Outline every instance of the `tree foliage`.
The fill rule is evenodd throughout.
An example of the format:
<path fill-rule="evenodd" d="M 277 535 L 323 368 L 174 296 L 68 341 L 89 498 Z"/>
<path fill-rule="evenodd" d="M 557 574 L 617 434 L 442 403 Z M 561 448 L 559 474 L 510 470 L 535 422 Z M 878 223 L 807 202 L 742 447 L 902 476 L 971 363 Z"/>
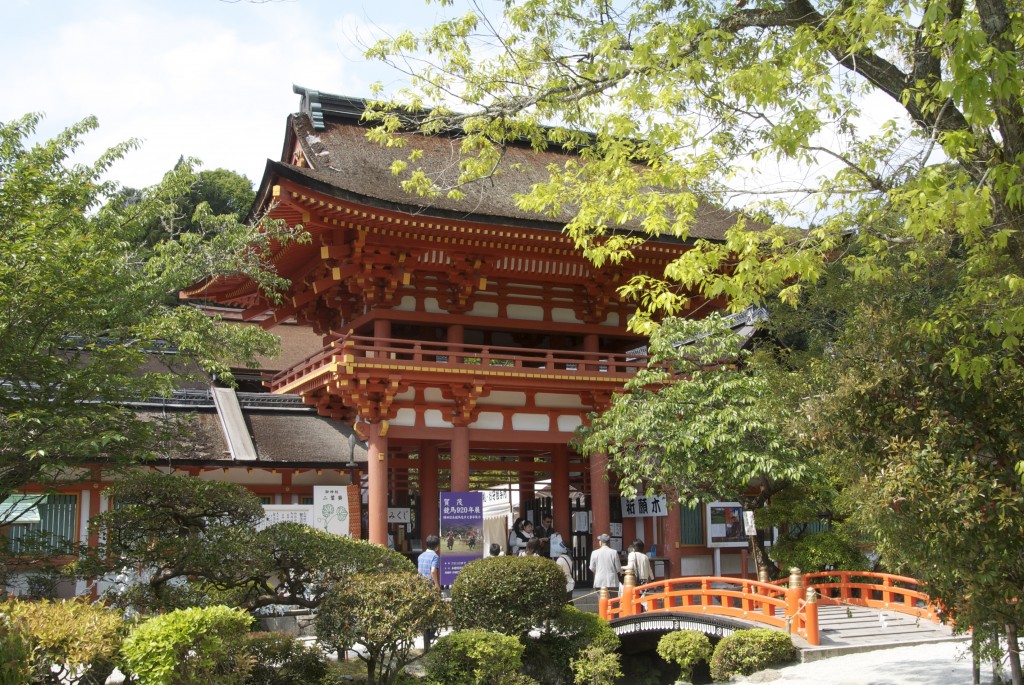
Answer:
<path fill-rule="evenodd" d="M 175 212 L 175 201 L 195 182 L 192 163 L 181 164 L 158 185 L 139 192 L 129 201 L 105 175 L 113 164 L 136 145 L 133 141 L 110 149 L 90 165 L 71 161 L 84 136 L 96 127 L 95 119 L 86 119 L 51 140 L 32 143 L 39 115 L 0 124 L 0 432 L 0 500 L 28 481 L 45 484 L 75 475 L 78 466 L 101 463 L 112 466 L 146 457 L 167 434 L 163 423 L 143 421 L 124 406 L 124 401 L 167 393 L 180 373 L 191 366 L 231 379 L 226 359 L 255 363 L 256 356 L 273 352 L 276 339 L 262 332 L 227 326 L 191 307 L 167 306 L 167 296 L 200 279 L 219 274 L 246 272 L 270 293 L 284 284 L 266 261 L 267 245 L 299 239 L 302 231 L 271 222 L 246 227 L 230 216 L 214 216 L 208 205 L 196 217 L 204 232 L 168 236 L 149 247 L 143 241 L 145 228 L 156 217 Z M 143 373 L 143 364 L 153 353 L 174 350 L 159 357 L 171 371 Z"/>
<path fill-rule="evenodd" d="M 518 202 L 540 212 L 576 211 L 566 230 L 597 265 L 629 259 L 632 246 L 657 236 L 689 239 L 700 198 L 746 209 L 721 242 L 697 240 L 661 274 L 635 278 L 619 290 L 646 311 L 632 323 L 639 330 L 653 330 L 658 315 L 679 313 L 707 298 L 724 297 L 736 310 L 751 303 L 803 305 L 829 296 L 837 307 L 796 313 L 805 344 L 783 349 L 773 378 L 801 376 L 782 387 L 793 403 L 787 433 L 829 467 L 823 504 L 859 514 L 861 529 L 877 536 L 890 564 L 924 577 L 966 626 L 1001 622 L 1014 634 L 1019 619 L 1006 600 L 1018 590 L 1022 460 L 1019 425 L 1024 299 L 1022 209 L 1024 190 L 1024 15 L 1004 0 L 911 0 L 878 4 L 862 0 L 694 1 L 508 0 L 499 19 L 472 11 L 417 36 L 408 32 L 374 45 L 369 54 L 411 70 L 412 90 L 378 106 L 376 140 L 409 145 L 395 133 L 405 128 L 461 136 L 461 176 L 453 186 L 418 166 L 416 153 L 394 169 L 413 193 L 460 195 L 462 185 L 494 173 L 504 148 L 512 144 L 576 151 Z M 628 223 L 644 231 L 619 232 Z"/>
<path fill-rule="evenodd" d="M 89 577 L 110 577 L 142 569 L 144 582 L 118 589 L 117 602 L 143 608 L 164 610 L 219 602 L 252 610 L 275 604 L 317 607 L 332 584 L 345 583 L 354 573 L 413 571 L 412 563 L 399 553 L 379 545 L 334 535 L 301 524 L 283 523 L 256 530 L 264 515 L 259 499 L 241 485 L 154 473 L 126 475 L 105 492 L 118 506 L 94 517 L 89 523 L 105 542 L 70 567 L 79 575 Z"/>
<path fill-rule="evenodd" d="M 320 641 L 341 651 L 358 644 L 362 647 L 356 653 L 367 666 L 368 683 L 372 685 L 394 685 L 402 669 L 412 660 L 411 649 L 416 639 L 428 631 L 435 631 L 449 623 L 449 613 L 444 599 L 428 580 L 413 572 L 374 572 L 354 574 L 347 582 L 334 585 L 325 598 L 317 615 L 316 624 L 317 636 Z"/>

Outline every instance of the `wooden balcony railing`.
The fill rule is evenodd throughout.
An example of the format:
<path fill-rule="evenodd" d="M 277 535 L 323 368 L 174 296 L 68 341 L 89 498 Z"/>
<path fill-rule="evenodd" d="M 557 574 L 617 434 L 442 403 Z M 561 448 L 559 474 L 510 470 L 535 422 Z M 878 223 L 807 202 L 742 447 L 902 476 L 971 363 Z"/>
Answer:
<path fill-rule="evenodd" d="M 404 368 L 442 373 L 455 371 L 495 375 L 512 372 L 518 375 L 534 375 L 541 378 L 555 376 L 599 377 L 603 380 L 622 382 L 630 378 L 646 365 L 648 357 L 613 353 L 552 350 L 376 338 L 361 336 L 347 336 L 333 342 L 319 351 L 273 377 L 270 383 L 272 392 L 288 388 L 316 375 L 326 367 L 340 364 L 365 368 L 385 365 L 391 370 Z"/>

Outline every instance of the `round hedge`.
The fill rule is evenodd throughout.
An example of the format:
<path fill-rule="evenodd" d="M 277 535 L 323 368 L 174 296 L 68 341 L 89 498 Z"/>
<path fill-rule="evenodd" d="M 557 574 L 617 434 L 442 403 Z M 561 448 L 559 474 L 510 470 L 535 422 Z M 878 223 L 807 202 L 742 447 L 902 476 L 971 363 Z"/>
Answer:
<path fill-rule="evenodd" d="M 657 647 L 657 654 L 668 662 L 674 663 L 680 666 L 680 680 L 689 681 L 692 677 L 693 668 L 700 662 L 709 660 L 712 655 L 712 646 L 709 638 L 702 632 L 690 630 L 681 630 L 665 634 L 659 641 Z"/>
<path fill-rule="evenodd" d="M 554 561 L 541 557 L 515 557 L 503 556 L 480 559 L 469 563 L 461 570 L 452 589 L 452 607 L 456 628 L 460 630 L 478 628 L 517 637 L 558 616 L 565 602 L 565 576 Z"/>
<path fill-rule="evenodd" d="M 525 647 L 517 638 L 501 634 L 478 629 L 455 632 L 440 638 L 424 657 L 426 673 L 432 681 L 446 685 L 476 685 L 498 683 L 504 675 L 517 672 L 521 666 L 521 658 Z"/>
<path fill-rule="evenodd" d="M 728 680 L 733 675 L 749 675 L 775 664 L 784 663 L 793 659 L 796 653 L 790 636 L 784 633 L 768 629 L 753 629 L 739 631 L 723 638 L 715 648 L 710 664 L 712 679 L 716 681 Z"/>

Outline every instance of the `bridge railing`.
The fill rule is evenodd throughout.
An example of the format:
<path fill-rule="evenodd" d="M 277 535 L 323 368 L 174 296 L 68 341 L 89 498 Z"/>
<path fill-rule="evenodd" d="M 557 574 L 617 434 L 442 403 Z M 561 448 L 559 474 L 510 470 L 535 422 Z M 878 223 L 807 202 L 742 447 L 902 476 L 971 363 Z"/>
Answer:
<path fill-rule="evenodd" d="M 799 635 L 813 645 L 819 644 L 816 594 L 812 591 L 805 596 L 797 578 L 788 588 L 769 583 L 728 577 L 700 576 L 661 580 L 639 586 L 634 585 L 631 571 L 627 571 L 621 597 L 611 598 L 603 590 L 599 605 L 599 614 L 608 620 L 633 616 L 643 612 L 687 612 L 732 617 L 763 624 Z"/>
<path fill-rule="evenodd" d="M 941 619 L 941 610 L 921 588 L 921 582 L 911 577 L 882 573 L 858 571 L 827 571 L 803 574 L 804 585 L 812 585 L 819 591 L 821 603 L 832 605 L 853 605 L 907 614 L 938 623 Z M 780 585 L 789 582 L 784 580 L 774 583 Z"/>

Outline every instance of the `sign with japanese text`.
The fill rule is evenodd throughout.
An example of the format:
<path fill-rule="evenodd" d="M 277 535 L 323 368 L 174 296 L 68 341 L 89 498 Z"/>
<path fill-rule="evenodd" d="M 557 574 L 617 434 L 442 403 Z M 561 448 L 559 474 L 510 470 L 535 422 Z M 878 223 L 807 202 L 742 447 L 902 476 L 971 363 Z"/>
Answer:
<path fill-rule="evenodd" d="M 351 524 L 349 512 L 349 500 L 347 486 L 313 486 L 313 517 L 312 526 L 330 533 L 347 537 L 351 537 Z"/>
<path fill-rule="evenodd" d="M 447 492 L 440 495 L 440 581 L 443 586 L 449 586 L 453 584 L 459 572 L 466 563 L 483 556 L 483 492 Z"/>
<path fill-rule="evenodd" d="M 654 496 L 639 496 L 631 498 L 621 497 L 622 513 L 623 518 L 658 517 L 662 517 L 667 516 L 667 498 L 663 495 L 658 495 Z"/>
<path fill-rule="evenodd" d="M 309 505 L 263 505 L 264 513 L 264 518 L 261 522 L 257 523 L 257 530 L 261 530 L 275 524 L 283 522 L 293 522 L 311 526 L 312 518 L 313 506 Z"/>
<path fill-rule="evenodd" d="M 396 524 L 409 525 L 411 522 L 411 509 L 407 507 L 403 508 L 388 507 L 388 524 Z"/>

